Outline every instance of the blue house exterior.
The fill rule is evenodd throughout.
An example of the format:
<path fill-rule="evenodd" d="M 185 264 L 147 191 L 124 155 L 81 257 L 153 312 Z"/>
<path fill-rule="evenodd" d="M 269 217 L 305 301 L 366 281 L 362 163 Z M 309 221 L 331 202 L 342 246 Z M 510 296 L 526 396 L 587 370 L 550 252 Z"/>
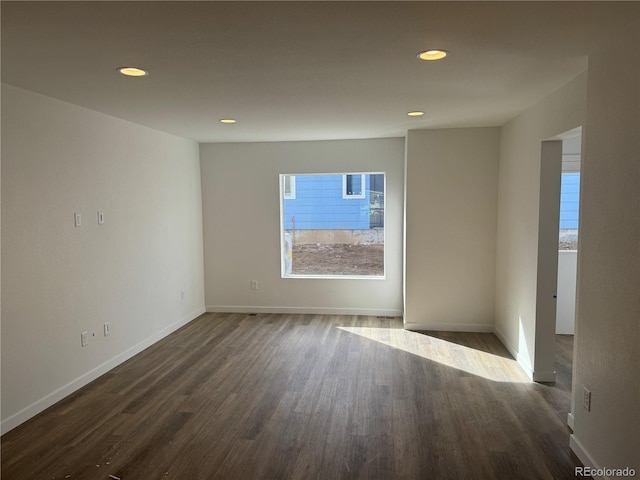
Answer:
<path fill-rule="evenodd" d="M 579 205 L 580 183 L 580 173 L 563 173 L 561 177 L 561 192 L 560 215 L 560 229 L 578 229 L 579 219 Z"/>
<path fill-rule="evenodd" d="M 289 230 L 357 230 L 370 228 L 370 189 L 371 175 L 367 174 L 339 175 L 296 175 L 291 183 L 290 190 L 285 192 L 283 203 L 284 229 Z"/>

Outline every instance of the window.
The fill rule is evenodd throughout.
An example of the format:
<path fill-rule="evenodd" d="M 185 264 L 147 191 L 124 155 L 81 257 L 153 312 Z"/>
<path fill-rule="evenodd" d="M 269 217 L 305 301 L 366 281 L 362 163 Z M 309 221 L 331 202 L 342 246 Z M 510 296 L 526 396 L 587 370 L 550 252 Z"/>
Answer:
<path fill-rule="evenodd" d="M 385 174 L 372 173 L 280 175 L 281 189 L 280 207 L 281 215 L 281 268 L 283 277 L 339 278 L 343 277 L 384 278 L 384 248 Z"/>
<path fill-rule="evenodd" d="M 562 173 L 561 180 L 560 224 L 559 227 L 559 250 L 577 250 L 577 243 L 579 224 L 579 207 L 580 185 L 580 173 L 575 172 L 569 173 Z"/>
<path fill-rule="evenodd" d="M 296 199 L 296 185 L 295 183 L 296 177 L 292 175 L 283 175 L 283 198 L 288 199 Z"/>
<path fill-rule="evenodd" d="M 343 178 L 343 199 L 361 199 L 365 198 L 365 174 L 347 174 L 342 176 Z"/>

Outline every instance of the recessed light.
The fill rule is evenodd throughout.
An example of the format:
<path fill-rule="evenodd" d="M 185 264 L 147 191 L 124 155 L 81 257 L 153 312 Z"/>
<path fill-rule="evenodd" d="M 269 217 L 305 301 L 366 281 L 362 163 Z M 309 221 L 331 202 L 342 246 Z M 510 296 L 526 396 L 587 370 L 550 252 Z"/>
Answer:
<path fill-rule="evenodd" d="M 448 52 L 444 50 L 433 49 L 427 50 L 419 53 L 418 58 L 425 60 L 439 60 L 445 58 L 448 54 Z"/>
<path fill-rule="evenodd" d="M 148 75 L 148 72 L 142 69 L 135 67 L 122 67 L 117 69 L 119 73 L 120 73 L 127 76 L 138 77 L 144 76 Z"/>
<path fill-rule="evenodd" d="M 235 124 L 237 120 L 229 118 L 224 118 L 226 119 L 221 119 L 220 122 L 224 124 Z"/>
<path fill-rule="evenodd" d="M 424 112 L 422 111 L 412 111 L 407 113 L 407 115 L 411 117 L 420 117 L 424 115 Z"/>

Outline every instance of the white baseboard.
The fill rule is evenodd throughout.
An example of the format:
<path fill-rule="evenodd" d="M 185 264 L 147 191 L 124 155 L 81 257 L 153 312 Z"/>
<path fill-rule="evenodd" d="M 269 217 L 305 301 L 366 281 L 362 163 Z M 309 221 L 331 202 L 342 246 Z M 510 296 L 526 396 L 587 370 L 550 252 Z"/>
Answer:
<path fill-rule="evenodd" d="M 494 326 L 494 333 L 509 352 L 515 360 L 518 356 L 518 351 L 510 345 L 505 336 L 500 329 Z"/>
<path fill-rule="evenodd" d="M 205 312 L 204 308 L 199 308 L 137 344 L 61 387 L 4 420 L 0 424 L 0 434 L 4 434 L 28 420 L 109 371 L 180 328 L 196 318 Z"/>
<path fill-rule="evenodd" d="M 494 326 L 494 332 L 495 334 L 516 361 L 527 376 L 530 381 L 534 381 L 534 372 L 529 362 L 529 359 L 523 356 L 507 341 L 506 337 L 499 328 Z"/>
<path fill-rule="evenodd" d="M 494 327 L 494 333 L 517 362 L 530 380 L 534 382 L 550 382 L 552 383 L 556 381 L 556 371 L 551 371 L 547 372 L 535 371 L 530 364 L 529 358 L 522 355 L 507 341 L 506 337 L 499 328 Z"/>
<path fill-rule="evenodd" d="M 532 378 L 534 382 L 550 383 L 554 383 L 556 380 L 556 371 L 534 371 Z"/>
<path fill-rule="evenodd" d="M 593 459 L 591 455 L 587 451 L 575 436 L 575 434 L 570 434 L 570 448 L 573 452 L 579 459 L 585 467 L 598 470 L 600 468 Z M 604 477 L 598 476 L 593 477 L 594 478 L 602 480 Z"/>
<path fill-rule="evenodd" d="M 336 315 L 355 315 L 378 316 L 391 316 L 395 317 L 402 316 L 402 310 L 396 309 L 378 309 L 356 308 L 296 307 L 277 307 L 255 306 L 230 306 L 206 305 L 206 312 L 243 313 L 264 313 L 287 314 L 313 314 Z"/>
<path fill-rule="evenodd" d="M 440 323 L 436 324 L 429 324 L 410 322 L 405 322 L 404 325 L 406 330 L 417 331 L 439 331 L 462 332 L 487 333 L 493 333 L 494 330 L 493 325 L 481 324 L 444 324 Z"/>
<path fill-rule="evenodd" d="M 570 428 L 573 433 L 574 430 L 574 423 L 575 419 L 573 413 L 571 412 L 569 412 L 567 418 L 567 424 L 569 428 Z"/>

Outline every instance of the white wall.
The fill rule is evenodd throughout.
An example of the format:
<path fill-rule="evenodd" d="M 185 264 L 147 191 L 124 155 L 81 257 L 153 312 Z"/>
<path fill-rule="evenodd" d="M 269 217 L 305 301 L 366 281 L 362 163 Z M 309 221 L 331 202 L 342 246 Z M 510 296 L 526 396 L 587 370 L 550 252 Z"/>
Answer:
<path fill-rule="evenodd" d="M 573 250 L 558 251 L 557 301 L 556 314 L 556 326 L 555 333 L 573 335 L 575 322 L 576 286 L 577 264 L 577 251 Z"/>
<path fill-rule="evenodd" d="M 497 184 L 497 167 L 499 136 L 499 128 L 467 128 L 469 129 L 413 130 L 408 132 L 406 163 L 406 220 L 405 247 L 406 251 L 405 292 L 405 326 L 410 329 L 429 330 L 493 331 L 495 283 Z"/>
<path fill-rule="evenodd" d="M 208 311 L 227 311 L 337 313 L 400 315 L 402 311 L 402 248 L 404 139 L 400 138 L 311 142 L 248 143 L 244 144 L 204 144 L 200 146 L 202 181 L 204 230 L 206 303 Z M 280 259 L 279 174 L 350 172 L 355 171 L 386 172 L 386 279 L 342 280 L 281 278 Z M 253 280 L 259 281 L 259 290 L 252 291 L 249 284 Z"/>
<path fill-rule="evenodd" d="M 495 330 L 497 334 L 532 379 L 536 377 L 536 371 L 548 374 L 553 368 L 553 345 L 535 341 L 537 312 L 538 272 L 541 266 L 538 262 L 541 180 L 542 141 L 578 127 L 584 123 L 586 90 L 586 75 L 582 74 L 502 127 L 500 143 L 498 201 L 496 280 Z M 554 252 L 557 252 L 557 233 Z"/>
<path fill-rule="evenodd" d="M 584 151 L 581 180 L 581 211 L 578 256 L 578 292 L 573 382 L 574 390 L 574 432 L 571 445 L 583 462 L 600 467 L 631 467 L 640 472 L 640 191 L 640 21 L 638 12 L 634 24 L 626 31 L 622 31 L 617 41 L 589 58 L 587 114 L 584 133 Z M 581 401 L 584 385 L 592 392 L 591 412 L 582 408 Z"/>
<path fill-rule="evenodd" d="M 13 87 L 2 85 L 2 431 L 6 431 L 60 399 L 204 311 L 201 198 L 198 144 Z M 80 333 L 87 330 L 90 335 L 88 347 L 81 348 Z M 83 227 L 74 228 L 74 211 L 83 214 Z M 97 225 L 97 210 L 105 211 L 105 225 Z M 103 337 L 103 322 L 111 322 L 111 336 Z"/>

